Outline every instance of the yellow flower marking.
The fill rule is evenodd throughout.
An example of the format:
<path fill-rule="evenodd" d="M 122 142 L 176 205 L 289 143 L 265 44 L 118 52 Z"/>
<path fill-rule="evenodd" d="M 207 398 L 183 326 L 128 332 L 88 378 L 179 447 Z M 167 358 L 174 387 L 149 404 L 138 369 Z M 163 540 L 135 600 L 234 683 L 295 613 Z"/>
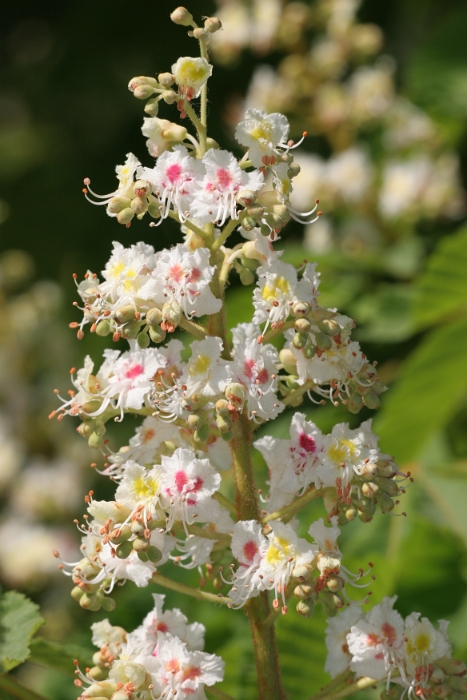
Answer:
<path fill-rule="evenodd" d="M 407 643 L 407 651 L 410 656 L 416 656 L 421 655 L 429 651 L 431 644 L 431 642 L 429 634 L 421 630 L 415 637 L 414 639 L 410 639 Z"/>
<path fill-rule="evenodd" d="M 277 277 L 272 286 L 265 285 L 262 291 L 262 298 L 266 301 L 272 301 L 277 299 L 280 294 L 282 296 L 287 294 L 290 290 L 290 286 L 287 280 L 283 277 Z"/>
<path fill-rule="evenodd" d="M 110 269 L 109 274 L 111 278 L 116 279 L 119 277 L 125 268 L 125 263 L 122 261 L 119 262 L 114 264 Z"/>
<path fill-rule="evenodd" d="M 253 128 L 251 132 L 251 136 L 255 139 L 263 139 L 269 141 L 271 140 L 271 131 L 269 125 L 262 122 Z"/>
<path fill-rule="evenodd" d="M 279 563 L 284 557 L 289 557 L 291 549 L 290 542 L 284 538 L 279 537 L 275 537 L 270 545 L 266 554 L 266 558 L 267 562 L 274 565 Z"/>
<path fill-rule="evenodd" d="M 200 355 L 195 362 L 190 363 L 190 375 L 192 376 L 200 374 L 204 374 L 209 368 L 211 364 L 211 360 L 209 356 L 205 355 Z"/>
<path fill-rule="evenodd" d="M 134 481 L 133 489 L 137 496 L 141 498 L 149 498 L 153 497 L 157 495 L 158 487 L 158 483 L 153 479 L 145 479 L 143 476 Z"/>
<path fill-rule="evenodd" d="M 356 448 L 353 442 L 344 438 L 343 438 L 338 441 L 338 443 L 333 445 L 329 448 L 328 453 L 329 457 L 337 464 L 339 464 L 344 461 L 349 456 L 351 460 L 355 456 Z"/>

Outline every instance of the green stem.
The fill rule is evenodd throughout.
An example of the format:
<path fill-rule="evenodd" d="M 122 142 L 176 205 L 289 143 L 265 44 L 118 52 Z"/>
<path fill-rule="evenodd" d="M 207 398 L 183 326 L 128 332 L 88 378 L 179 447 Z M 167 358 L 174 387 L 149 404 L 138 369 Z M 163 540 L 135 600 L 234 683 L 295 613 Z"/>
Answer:
<path fill-rule="evenodd" d="M 190 221 L 186 220 L 183 224 L 184 226 L 200 236 L 203 240 L 207 241 L 210 237 L 210 233 L 206 232 L 202 229 L 198 227 Z M 169 217 L 173 219 L 181 225 L 183 225 L 179 218 L 177 213 L 171 210 L 169 212 Z"/>
<path fill-rule="evenodd" d="M 263 591 L 260 595 L 249 600 L 245 607 L 252 633 L 258 681 L 258 700 L 285 700 L 285 695 L 282 684 L 277 651 L 274 626 L 264 627 L 264 622 L 270 614 L 270 605 L 267 592 Z M 233 429 L 234 436 L 231 442 L 237 486 L 236 500 L 238 520 L 259 520 L 259 510 L 257 498 L 257 491 L 253 475 L 253 468 L 251 458 L 251 440 L 252 434 L 251 425 L 245 414 L 241 414 Z"/>
<path fill-rule="evenodd" d="M 293 320 L 288 321 L 278 328 L 274 328 L 269 330 L 264 334 L 262 342 L 264 344 L 270 342 L 274 338 L 280 335 L 289 329 L 293 327 L 296 319 L 291 319 Z"/>
<path fill-rule="evenodd" d="M 200 528 L 199 526 L 186 524 L 186 530 L 191 534 L 203 538 L 221 542 L 225 542 L 228 547 L 231 541 L 231 536 L 227 534 L 214 532 Z M 177 534 L 186 535 L 185 529 L 183 523 L 177 520 L 172 526 L 171 530 L 176 532 Z M 164 520 L 160 520 L 154 523 L 155 530 L 159 527 L 165 531 L 166 522 Z"/>
<path fill-rule="evenodd" d="M 200 118 L 203 129 L 198 131 L 200 146 L 200 158 L 204 157 L 207 149 L 207 82 L 201 90 L 201 99 Z M 206 36 L 199 39 L 201 57 L 208 60 Z"/>
<path fill-rule="evenodd" d="M 220 248 L 224 243 L 228 237 L 241 222 L 241 219 L 231 219 L 227 225 L 224 228 L 218 237 L 213 244 L 212 249 L 213 253 L 220 249 Z"/>
<path fill-rule="evenodd" d="M 4 675 L 0 675 L 0 697 L 3 697 L 2 689 L 5 693 L 7 698 L 14 698 L 18 700 L 45 700 L 44 696 L 40 695 L 33 691 L 20 685 L 13 676 L 6 674 Z"/>
<path fill-rule="evenodd" d="M 206 127 L 200 119 L 191 105 L 186 99 L 184 102 L 183 108 L 195 127 L 197 131 L 198 136 L 198 140 L 200 144 L 200 155 L 201 159 L 205 154 L 206 150 Z M 202 94 L 207 89 L 205 85 L 202 90 Z"/>
<path fill-rule="evenodd" d="M 380 682 L 368 677 L 362 677 L 357 681 L 341 689 L 334 692 L 328 693 L 324 695 L 318 694 L 319 698 L 324 700 L 338 700 L 352 694 L 356 692 L 377 684 Z M 314 696 L 309 700 L 316 700 L 318 696 Z"/>
<path fill-rule="evenodd" d="M 197 338 L 202 339 L 206 338 L 206 331 L 203 326 L 185 318 L 186 317 L 182 316 L 180 321 L 179 326 Z"/>
<path fill-rule="evenodd" d="M 264 525 L 265 524 L 272 520 L 277 520 L 282 519 L 285 523 L 292 518 L 306 505 L 311 501 L 317 498 L 320 494 L 318 490 L 313 486 L 311 489 L 295 500 L 295 501 L 281 509 L 264 517 L 261 521 Z"/>
<path fill-rule="evenodd" d="M 221 594 L 215 594 L 190 587 L 182 583 L 174 581 L 157 573 L 154 573 L 151 578 L 151 582 L 175 591 L 195 598 L 198 600 L 206 601 L 227 606 L 231 605 L 232 602 L 230 598 L 222 596 Z"/>
<path fill-rule="evenodd" d="M 335 690 L 352 678 L 353 674 L 350 670 L 345 670 L 333 679 L 330 683 L 323 687 L 313 696 L 313 700 L 320 700 L 324 697 L 330 692 Z"/>
<path fill-rule="evenodd" d="M 309 390 L 313 389 L 315 385 L 314 380 L 309 380 L 300 386 L 285 397 L 281 399 L 283 404 L 288 405 L 292 403 L 301 396 Z"/>
<path fill-rule="evenodd" d="M 218 492 L 216 492 L 212 497 L 229 510 L 232 514 L 236 515 L 236 508 L 235 504 L 234 504 L 222 494 Z"/>

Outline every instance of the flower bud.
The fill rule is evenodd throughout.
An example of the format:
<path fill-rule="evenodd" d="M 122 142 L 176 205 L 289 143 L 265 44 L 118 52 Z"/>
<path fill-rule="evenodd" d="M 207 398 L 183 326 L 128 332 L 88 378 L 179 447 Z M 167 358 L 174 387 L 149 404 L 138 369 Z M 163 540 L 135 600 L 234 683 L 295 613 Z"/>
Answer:
<path fill-rule="evenodd" d="M 168 72 L 163 72 L 158 75 L 158 81 L 161 86 L 165 88 L 170 88 L 175 82 L 175 77 L 172 73 Z"/>
<path fill-rule="evenodd" d="M 141 323 L 137 321 L 132 321 L 125 324 L 122 328 L 121 332 L 122 336 L 126 339 L 135 339 L 139 332 L 141 325 Z"/>
<path fill-rule="evenodd" d="M 301 301 L 298 301 L 293 305 L 292 310 L 292 315 L 297 318 L 307 316 L 311 310 L 311 307 L 309 303 Z"/>
<path fill-rule="evenodd" d="M 356 414 L 360 411 L 363 406 L 363 400 L 361 396 L 357 393 L 352 393 L 349 398 L 347 405 L 348 409 L 351 413 Z"/>
<path fill-rule="evenodd" d="M 143 331 L 138 334 L 136 339 L 137 341 L 138 346 L 143 349 L 147 348 L 149 346 L 150 342 L 149 335 L 145 332 Z"/>
<path fill-rule="evenodd" d="M 323 598 L 325 603 L 332 609 L 337 611 L 345 605 L 345 600 L 339 594 L 333 593 L 330 591 L 323 590 L 321 594 Z"/>
<path fill-rule="evenodd" d="M 311 586 L 304 584 L 299 584 L 299 585 L 295 587 L 294 592 L 295 597 L 304 600 L 308 599 L 312 594 L 313 590 Z"/>
<path fill-rule="evenodd" d="M 101 604 L 102 608 L 108 612 L 112 612 L 116 607 L 116 603 L 114 599 L 106 596 L 101 597 Z"/>
<path fill-rule="evenodd" d="M 221 433 L 225 433 L 230 431 L 231 429 L 231 421 L 220 415 L 216 415 L 216 424 L 220 432 Z"/>
<path fill-rule="evenodd" d="M 132 533 L 131 527 L 128 525 L 123 525 L 122 527 L 116 528 L 110 532 L 109 538 L 112 544 L 116 544 L 117 545 L 128 540 Z"/>
<path fill-rule="evenodd" d="M 107 678 L 108 674 L 108 669 L 97 665 L 87 670 L 87 675 L 91 677 L 95 681 L 103 680 Z M 101 654 L 98 652 L 99 656 Z"/>
<path fill-rule="evenodd" d="M 380 508 L 382 513 L 387 513 L 393 510 L 394 506 L 394 501 L 390 496 L 383 492 L 379 492 L 376 497 L 378 505 Z"/>
<path fill-rule="evenodd" d="M 290 374 L 294 374 L 296 370 L 297 361 L 290 349 L 286 348 L 279 351 L 279 358 L 286 371 Z"/>
<path fill-rule="evenodd" d="M 303 353 L 306 359 L 310 360 L 314 357 L 316 353 L 316 349 L 314 345 L 310 344 L 304 347 L 303 349 Z"/>
<path fill-rule="evenodd" d="M 130 206 L 137 216 L 139 219 L 146 213 L 148 206 L 146 199 L 141 197 L 135 197 L 131 202 Z"/>
<path fill-rule="evenodd" d="M 135 314 L 136 310 L 135 306 L 131 304 L 126 305 L 121 307 L 115 312 L 114 316 L 116 321 L 120 324 L 125 324 L 135 319 Z"/>
<path fill-rule="evenodd" d="M 456 675 L 452 675 L 447 679 L 447 683 L 451 689 L 463 695 L 467 693 L 467 677 L 463 676 Z"/>
<path fill-rule="evenodd" d="M 332 344 L 332 342 L 329 337 L 329 336 L 322 332 L 315 334 L 315 341 L 316 345 L 321 351 L 325 351 L 331 348 Z"/>
<path fill-rule="evenodd" d="M 303 564 L 301 565 L 296 565 L 292 571 L 292 576 L 300 581 L 304 582 L 310 580 L 312 568 Z"/>
<path fill-rule="evenodd" d="M 97 325 L 95 331 L 97 336 L 104 337 L 108 335 L 112 332 L 112 328 L 108 322 L 108 321 L 104 320 L 99 321 Z"/>
<path fill-rule="evenodd" d="M 224 392 L 226 397 L 235 407 L 242 406 L 246 398 L 246 391 L 245 387 L 241 384 L 232 382 L 227 385 Z"/>
<path fill-rule="evenodd" d="M 377 464 L 369 462 L 370 463 L 365 464 L 362 469 L 360 474 L 360 478 L 372 481 L 376 477 L 377 477 L 379 473 Z"/>
<path fill-rule="evenodd" d="M 375 504 L 373 499 L 368 499 L 363 497 L 359 499 L 357 504 L 359 512 L 361 512 L 369 516 L 373 516 L 375 512 L 376 508 Z M 379 496 L 382 494 L 378 494 L 378 498 Z"/>
<path fill-rule="evenodd" d="M 123 209 L 128 208 L 130 205 L 131 200 L 129 198 L 121 196 L 117 196 L 110 199 L 107 205 L 107 210 L 111 213 L 116 214 L 120 213 Z"/>
<path fill-rule="evenodd" d="M 153 545 L 151 545 L 147 550 L 146 554 L 147 554 L 149 560 L 153 563 L 157 563 L 162 558 L 162 554 L 160 550 L 158 549 Z"/>
<path fill-rule="evenodd" d="M 330 336 L 333 337 L 339 334 L 342 330 L 338 323 L 330 319 L 324 319 L 317 322 L 317 324 L 321 331 Z"/>
<path fill-rule="evenodd" d="M 144 100 L 149 98 L 154 92 L 154 88 L 149 85 L 142 85 L 137 87 L 132 91 L 135 98 Z"/>
<path fill-rule="evenodd" d="M 193 29 L 192 36 L 198 40 L 206 38 L 207 34 L 204 28 L 198 28 L 200 27 Z"/>
<path fill-rule="evenodd" d="M 136 197 L 143 198 L 150 194 L 152 190 L 152 186 L 149 182 L 142 180 L 137 180 L 133 186 Z"/>
<path fill-rule="evenodd" d="M 199 428 L 194 433 L 193 437 L 196 442 L 201 443 L 205 442 L 209 439 L 210 429 L 208 424 L 204 424 Z"/>
<path fill-rule="evenodd" d="M 146 314 L 145 320 L 147 324 L 152 327 L 156 327 L 159 326 L 163 319 L 162 311 L 159 308 L 155 307 L 148 310 Z"/>
<path fill-rule="evenodd" d="M 82 597 L 80 598 L 79 603 L 82 608 L 88 610 L 92 611 L 96 611 L 100 609 L 101 603 L 96 594 L 92 594 L 84 593 Z"/>
<path fill-rule="evenodd" d="M 446 679 L 446 675 L 444 671 L 439 667 L 438 666 L 434 666 L 433 670 L 430 676 L 430 683 L 437 685 L 438 684 L 442 683 Z"/>
<path fill-rule="evenodd" d="M 162 130 L 162 136 L 165 140 L 170 141 L 179 142 L 183 141 L 186 137 L 187 133 L 187 129 L 179 124 L 171 123 L 168 128 Z"/>
<path fill-rule="evenodd" d="M 380 408 L 380 400 L 376 394 L 372 390 L 368 390 L 363 396 L 363 401 L 367 407 L 374 410 Z"/>
<path fill-rule="evenodd" d="M 250 207 L 255 201 L 256 197 L 256 193 L 251 190 L 240 190 L 236 196 L 236 200 L 241 206 L 246 207 Z"/>
<path fill-rule="evenodd" d="M 177 93 L 176 93 L 172 90 L 167 90 L 162 93 L 162 99 L 163 99 L 165 103 L 170 105 L 175 103 L 176 102 L 178 98 Z"/>
<path fill-rule="evenodd" d="M 219 149 L 220 147 L 219 143 L 212 138 L 210 137 L 208 137 L 206 141 L 207 149 L 211 149 L 211 148 L 215 149 Z"/>
<path fill-rule="evenodd" d="M 211 33 L 211 34 L 216 32 L 222 28 L 222 24 L 218 17 L 207 17 L 204 23 L 204 28 L 206 32 Z"/>
<path fill-rule="evenodd" d="M 292 341 L 293 346 L 298 349 L 301 349 L 305 347 L 309 339 L 307 334 L 301 333 L 296 333 L 293 338 Z"/>
<path fill-rule="evenodd" d="M 301 600 L 297 603 L 296 607 L 296 611 L 302 616 L 306 618 L 310 618 L 313 614 L 314 607 L 314 603 L 313 599 L 306 600 L 308 601 Z"/>
<path fill-rule="evenodd" d="M 216 412 L 220 415 L 224 416 L 228 416 L 229 414 L 229 402 L 225 399 L 220 399 L 216 402 L 215 406 Z"/>
<path fill-rule="evenodd" d="M 300 173 L 301 169 L 300 165 L 297 162 L 293 161 L 289 163 L 289 168 L 288 172 L 289 176 L 291 179 L 295 177 Z"/>
<path fill-rule="evenodd" d="M 133 542 L 128 540 L 123 542 L 117 546 L 116 550 L 116 554 L 118 558 L 122 559 L 126 559 L 130 555 L 133 550 Z"/>
<path fill-rule="evenodd" d="M 191 413 L 188 417 L 186 421 L 188 427 L 192 430 L 196 430 L 201 427 L 204 423 L 203 419 L 199 414 L 195 413 Z"/>
<path fill-rule="evenodd" d="M 95 422 L 92 420 L 85 420 L 75 429 L 82 437 L 89 438 L 94 431 L 95 427 Z"/>
<path fill-rule="evenodd" d="M 133 521 L 130 527 L 131 533 L 140 536 L 143 534 L 146 528 L 142 521 L 136 520 L 134 521 Z"/>
<path fill-rule="evenodd" d="M 379 478 L 374 480 L 376 485 L 377 483 L 379 490 L 383 492 L 392 497 L 397 497 L 400 492 L 399 486 L 396 481 L 386 478 Z"/>
<path fill-rule="evenodd" d="M 229 431 L 230 432 L 220 433 L 220 437 L 226 442 L 230 442 L 233 438 L 233 432 Z"/>
<path fill-rule="evenodd" d="M 364 496 L 368 498 L 374 498 L 379 491 L 379 488 L 377 484 L 372 482 L 365 482 L 364 484 L 363 482 L 361 489 Z"/>
<path fill-rule="evenodd" d="M 344 583 L 341 577 L 335 575 L 331 575 L 327 577 L 326 582 L 327 587 L 331 592 L 336 593 L 343 588 Z"/>
<path fill-rule="evenodd" d="M 98 433 L 94 432 L 89 436 L 88 441 L 88 445 L 93 448 L 97 448 L 101 447 L 103 440 L 102 441 L 102 436 L 97 434 Z"/>
<path fill-rule="evenodd" d="M 346 509 L 345 514 L 345 518 L 347 522 L 350 522 L 354 520 L 357 516 L 357 511 L 354 507 L 350 507 Z"/>
<path fill-rule="evenodd" d="M 159 109 L 159 104 L 160 98 L 156 97 L 148 101 L 144 107 L 144 111 L 152 117 L 156 117 L 158 113 Z"/>
<path fill-rule="evenodd" d="M 133 548 L 136 552 L 146 552 L 149 548 L 150 544 L 149 543 L 145 538 L 137 536 L 132 542 Z"/>
<path fill-rule="evenodd" d="M 84 592 L 79 586 L 75 586 L 72 590 L 71 593 L 71 597 L 78 602 L 81 598 L 83 596 Z"/>
<path fill-rule="evenodd" d="M 252 285 L 255 281 L 255 276 L 253 272 L 243 267 L 240 268 L 240 272 L 239 274 L 242 285 L 247 286 Z"/>
<path fill-rule="evenodd" d="M 249 216 L 245 216 L 242 220 L 242 226 L 245 231 L 249 232 L 255 229 L 257 225 L 257 222 L 253 218 Z"/>
<path fill-rule="evenodd" d="M 447 675 L 461 675 L 466 674 L 467 670 L 466 664 L 462 661 L 458 659 L 447 657 L 443 657 L 436 660 L 436 666 L 440 667 Z"/>
<path fill-rule="evenodd" d="M 432 693 L 440 700 L 445 700 L 451 695 L 452 691 L 450 687 L 447 684 L 443 683 L 434 687 Z"/>
<path fill-rule="evenodd" d="M 176 24 L 184 26 L 193 26 L 193 18 L 190 12 L 184 7 L 180 6 L 173 11 L 170 15 L 171 20 Z"/>
<path fill-rule="evenodd" d="M 129 224 L 135 216 L 135 212 L 130 208 L 126 208 L 122 210 L 117 214 L 117 220 L 120 224 L 125 225 Z"/>
<path fill-rule="evenodd" d="M 152 341 L 157 344 L 162 342 L 165 340 L 166 336 L 166 332 L 164 331 L 159 327 L 150 327 L 149 330 L 149 335 Z"/>
<path fill-rule="evenodd" d="M 311 325 L 310 321 L 306 318 L 300 317 L 302 318 L 297 318 L 297 319 L 294 324 L 294 327 L 297 332 L 302 333 L 306 333 L 310 330 L 311 326 Z"/>
<path fill-rule="evenodd" d="M 174 326 L 178 326 L 182 316 L 182 311 L 180 306 L 177 301 L 174 300 L 164 304 L 162 310 L 163 317 L 164 321 L 168 322 Z"/>

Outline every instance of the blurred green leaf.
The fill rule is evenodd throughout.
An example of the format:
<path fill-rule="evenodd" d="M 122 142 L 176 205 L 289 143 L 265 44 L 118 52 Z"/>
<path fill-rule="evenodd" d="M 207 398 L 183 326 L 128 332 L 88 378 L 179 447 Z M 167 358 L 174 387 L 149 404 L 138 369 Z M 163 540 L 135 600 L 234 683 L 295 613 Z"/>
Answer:
<path fill-rule="evenodd" d="M 9 675 L 0 676 L 0 696 L 1 700 L 46 700 L 43 696 L 36 693 L 36 692 L 22 686 L 17 682 L 15 678 Z"/>
<path fill-rule="evenodd" d="M 366 295 L 354 303 L 352 311 L 354 315 L 358 320 L 358 325 L 365 324 L 365 328 L 359 328 L 354 338 L 365 341 L 390 342 L 399 342 L 410 337 L 413 332 L 412 307 L 414 295 L 414 290 L 412 286 L 404 284 L 382 284 L 371 294 Z"/>
<path fill-rule="evenodd" d="M 34 662 L 63 672 L 69 675 L 74 676 L 75 667 L 73 661 L 77 659 L 81 669 L 91 665 L 91 660 L 92 652 L 83 648 L 65 644 L 57 644 L 41 638 L 36 638 L 31 640 L 30 649 L 30 660 Z"/>
<path fill-rule="evenodd" d="M 459 310 L 467 313 L 467 227 L 464 227 L 452 236 L 442 239 L 438 247 L 429 259 L 426 271 L 422 275 L 418 282 L 414 306 L 414 317 L 418 325 L 422 327 L 444 319 L 449 314 Z"/>
<path fill-rule="evenodd" d="M 445 425 L 457 407 L 467 387 L 467 373 L 465 369 L 465 349 L 467 345 L 467 318 L 462 318 L 457 322 L 435 330 L 427 336 L 406 362 L 397 383 L 383 400 L 383 408 L 375 423 L 375 432 L 379 434 L 382 449 L 391 453 L 397 451 L 396 458 L 401 464 L 415 457 L 428 439 L 436 433 Z"/>
<path fill-rule="evenodd" d="M 23 595 L 16 591 L 9 591 L 0 598 L 0 673 L 7 672 L 26 660 L 30 656 L 29 644 L 32 636 L 45 621 L 40 614 L 38 606 Z"/>

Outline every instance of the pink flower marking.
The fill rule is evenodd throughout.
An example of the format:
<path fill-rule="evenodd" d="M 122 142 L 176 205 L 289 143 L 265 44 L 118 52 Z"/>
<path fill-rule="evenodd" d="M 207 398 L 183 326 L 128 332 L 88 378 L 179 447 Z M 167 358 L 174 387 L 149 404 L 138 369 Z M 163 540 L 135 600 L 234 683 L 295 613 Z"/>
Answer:
<path fill-rule="evenodd" d="M 135 366 L 129 368 L 125 373 L 125 377 L 129 379 L 133 379 L 137 377 L 142 374 L 144 370 L 142 365 L 140 364 L 133 365 Z"/>
<path fill-rule="evenodd" d="M 227 169 L 223 168 L 219 168 L 216 173 L 218 183 L 219 187 L 226 189 L 228 188 L 232 181 L 232 175 Z"/>
<path fill-rule="evenodd" d="M 299 440 L 300 447 L 306 451 L 306 452 L 310 452 L 314 453 L 316 450 L 316 444 L 314 439 L 310 436 L 305 433 L 300 433 Z"/>
<path fill-rule="evenodd" d="M 252 561 L 259 550 L 256 544 L 253 540 L 249 540 L 251 541 L 246 542 L 244 546 L 243 545 L 243 550 L 245 557 L 248 561 Z"/>
<path fill-rule="evenodd" d="M 170 182 L 172 184 L 176 183 L 179 179 L 182 172 L 182 168 L 177 162 L 168 166 L 166 170 L 166 175 Z"/>

